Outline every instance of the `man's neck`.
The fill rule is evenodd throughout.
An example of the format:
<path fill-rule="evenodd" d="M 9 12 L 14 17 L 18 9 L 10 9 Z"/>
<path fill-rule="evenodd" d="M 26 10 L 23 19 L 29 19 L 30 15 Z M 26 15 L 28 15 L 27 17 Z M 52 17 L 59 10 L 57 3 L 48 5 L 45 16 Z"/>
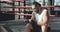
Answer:
<path fill-rule="evenodd" d="M 35 13 L 41 14 L 43 12 L 40 10 Z"/>

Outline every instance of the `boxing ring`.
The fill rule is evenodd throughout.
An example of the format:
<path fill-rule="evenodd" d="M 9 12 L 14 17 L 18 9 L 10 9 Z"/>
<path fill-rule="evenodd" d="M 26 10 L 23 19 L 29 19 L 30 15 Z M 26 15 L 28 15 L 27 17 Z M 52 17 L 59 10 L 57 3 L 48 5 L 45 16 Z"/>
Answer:
<path fill-rule="evenodd" d="M 2 25 L 6 28 L 10 26 L 12 26 L 16 24 L 16 25 L 20 25 L 20 22 L 15 22 L 14 24 L 13 21 L 10 22 L 6 22 L 5 24 Z M 11 7 L 8 6 L 1 6 L 2 8 L 13 8 L 14 9 L 14 8 L 24 8 L 25 9 L 25 8 L 29 8 L 29 9 L 32 8 L 31 6 L 11 6 Z M 4 11 L 2 12 L 3 14 L 12 14 L 12 15 L 18 15 L 18 16 L 32 16 L 32 14 L 20 14 L 20 13 L 15 13 L 15 12 L 17 12 L 17 11 L 14 11 L 14 13 L 7 13 L 7 12 L 4 12 Z M 60 6 L 42 6 L 42 8 L 55 8 L 55 7 L 60 7 Z M 50 13 L 49 17 L 58 17 L 59 16 L 60 17 L 60 15 L 51 15 Z M 19 0 L 18 1 L 17 0 L 15 2 L 19 2 Z M 27 24 L 24 22 L 25 25 Z M 12 0 L 7 1 L 8 2 Z M 21 1 L 21 2 L 24 2 L 24 1 Z M 7 29 L 8 31 L 10 31 Z M 4 26 L 7 26 L 7 27 Z M 12 23 L 11 22 L 12 22 Z M 9 28 L 10 29 L 10 28 Z"/>
<path fill-rule="evenodd" d="M 22 9 L 29 8 L 33 8 L 30 6 L 17 6 L 13 5 L 13 6 L 8 7 L 10 6 L 1 6 L 1 8 L 14 8 L 12 9 L 17 8 L 24 8 Z M 11 13 L 1 12 L 4 14 L 11 14 L 23 16 L 31 16 L 31 14 L 23 14 L 15 13 Z M 3 0 L 4 3 L 4 1 L 7 2 L 11 1 L 14 2 L 23 2 L 23 4 L 25 0 Z M 42 6 L 42 8 L 51 8 L 60 7 L 60 6 L 54 6 L 48 5 L 50 6 Z M 60 16 L 60 15 L 48 15 L 53 17 L 56 16 Z M 15 10 L 14 12 L 16 12 Z"/>
<path fill-rule="evenodd" d="M 9 7 L 5 6 L 2 6 L 2 8 L 31 8 L 31 6 L 13 6 Z M 33 14 L 23 14 L 11 13 L 7 13 L 3 12 L 1 13 L 8 14 L 12 14 L 16 15 L 25 16 L 26 15 L 27 16 L 31 16 Z M 55 6 L 42 6 L 42 8 L 53 8 L 57 6 Z M 56 15 L 48 15 L 54 17 L 54 16 L 58 16 Z M 16 11 L 15 10 L 15 12 L 16 12 Z M 59 16 L 60 16 L 60 15 L 59 14 Z"/>
<path fill-rule="evenodd" d="M 1 6 L 1 8 L 13 8 L 14 9 L 14 8 L 22 8 L 25 9 L 28 8 L 29 9 L 33 8 L 31 6 L 15 6 L 14 4 L 13 6 Z M 20 14 L 20 13 L 15 13 L 15 12 L 17 12 L 17 11 L 14 11 L 14 13 L 8 13 L 3 11 L 2 14 L 12 14 L 12 15 L 18 15 L 18 16 L 32 16 L 32 14 Z M 60 7 L 60 6 L 41 6 L 41 8 L 55 8 L 55 7 Z M 20 0 L 9 0 L 9 1 L 5 1 L 5 2 L 9 2 L 9 1 L 15 1 L 15 2 L 24 2 L 24 1 L 20 1 Z M 60 17 L 60 15 L 51 15 L 51 14 L 49 14 L 49 17 L 58 17 L 59 16 Z M 25 11 L 25 10 L 24 10 Z M 12 11 L 13 12 L 13 11 Z M 18 11 L 19 12 L 19 11 Z"/>

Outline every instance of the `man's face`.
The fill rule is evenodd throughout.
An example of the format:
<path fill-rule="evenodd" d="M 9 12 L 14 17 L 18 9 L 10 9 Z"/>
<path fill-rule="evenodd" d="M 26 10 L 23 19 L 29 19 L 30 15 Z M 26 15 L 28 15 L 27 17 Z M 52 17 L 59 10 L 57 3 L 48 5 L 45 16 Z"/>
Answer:
<path fill-rule="evenodd" d="M 32 9 L 35 11 L 39 11 L 40 7 L 41 6 L 38 6 L 32 5 Z"/>

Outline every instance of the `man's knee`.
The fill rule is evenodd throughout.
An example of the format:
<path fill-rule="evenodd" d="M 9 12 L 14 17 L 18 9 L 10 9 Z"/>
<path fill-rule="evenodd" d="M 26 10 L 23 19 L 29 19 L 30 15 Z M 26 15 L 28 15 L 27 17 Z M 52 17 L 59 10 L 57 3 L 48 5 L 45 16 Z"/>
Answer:
<path fill-rule="evenodd" d="M 32 29 L 32 25 L 28 23 L 26 26 L 27 29 Z"/>

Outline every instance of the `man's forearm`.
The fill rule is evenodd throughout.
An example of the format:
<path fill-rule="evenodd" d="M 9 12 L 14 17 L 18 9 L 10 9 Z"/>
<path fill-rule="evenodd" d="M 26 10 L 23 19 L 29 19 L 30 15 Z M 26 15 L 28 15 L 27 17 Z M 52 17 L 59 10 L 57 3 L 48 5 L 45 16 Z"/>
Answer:
<path fill-rule="evenodd" d="M 37 22 L 38 25 L 47 25 L 43 22 Z"/>

